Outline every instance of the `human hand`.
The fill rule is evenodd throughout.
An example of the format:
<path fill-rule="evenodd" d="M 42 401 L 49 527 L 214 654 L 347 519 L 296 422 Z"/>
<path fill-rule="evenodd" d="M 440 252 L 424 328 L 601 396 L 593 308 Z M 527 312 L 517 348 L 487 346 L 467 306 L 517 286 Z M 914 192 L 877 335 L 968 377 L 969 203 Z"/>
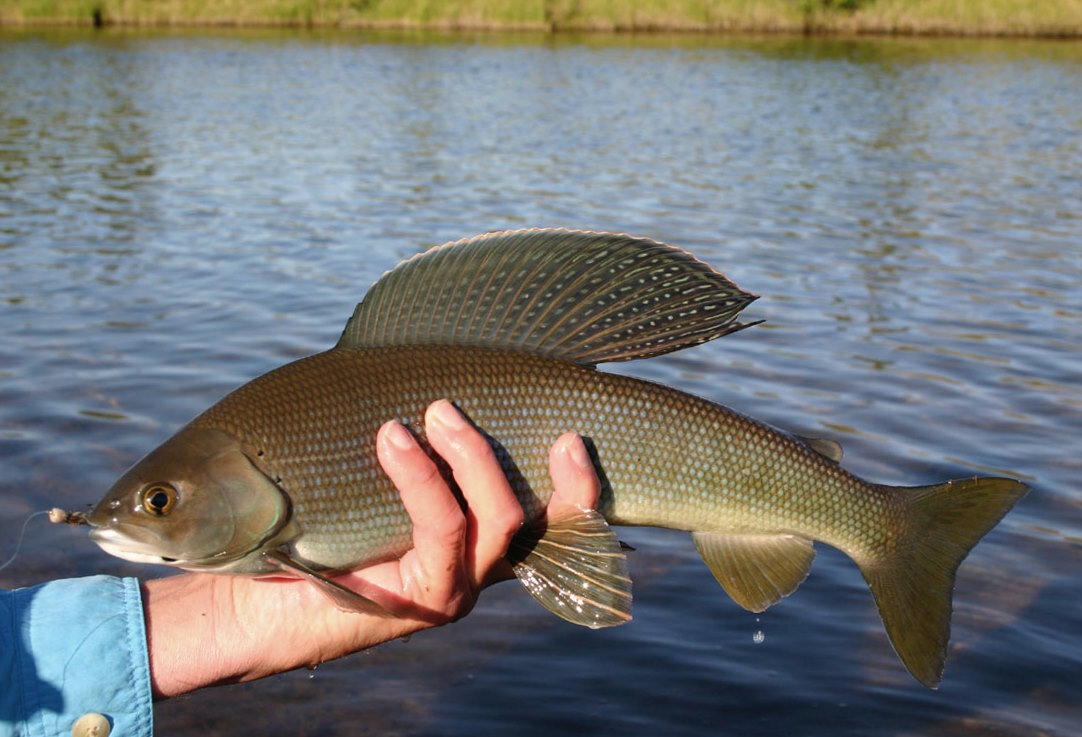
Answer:
<path fill-rule="evenodd" d="M 145 582 L 144 596 L 152 685 L 156 698 L 165 698 L 213 684 L 251 680 L 305 665 L 313 665 L 465 616 L 472 608 L 482 587 L 513 575 L 504 555 L 524 516 L 489 443 L 444 399 L 431 405 L 425 415 L 426 436 L 435 451 L 448 463 L 467 504 L 464 513 L 434 464 L 404 427 L 389 422 L 378 431 L 377 451 L 381 465 L 394 482 L 413 523 L 413 548 L 397 561 L 390 561 L 335 577 L 340 584 L 360 590 L 396 616 L 388 617 L 342 611 L 307 581 L 204 574 L 188 574 Z M 546 512 L 551 516 L 597 507 L 601 487 L 580 437 L 571 433 L 557 439 L 548 456 L 555 492 Z"/>

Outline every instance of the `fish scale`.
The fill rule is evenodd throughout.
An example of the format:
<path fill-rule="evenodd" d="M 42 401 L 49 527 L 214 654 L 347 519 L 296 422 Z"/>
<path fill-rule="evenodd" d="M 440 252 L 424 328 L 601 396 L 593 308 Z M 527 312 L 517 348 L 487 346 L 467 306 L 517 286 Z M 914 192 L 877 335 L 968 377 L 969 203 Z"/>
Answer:
<path fill-rule="evenodd" d="M 541 357 L 491 349 L 423 346 L 364 350 L 334 350 L 289 364 L 246 385 L 193 421 L 191 426 L 221 429 L 256 449 L 257 465 L 289 495 L 304 538 L 293 545 L 301 560 L 319 569 L 348 569 L 358 563 L 398 556 L 411 546 L 411 525 L 394 487 L 380 469 L 375 452 L 375 432 L 389 418 L 396 418 L 423 436 L 423 413 L 429 402 L 450 397 L 481 430 L 507 451 L 499 454 L 528 519 L 538 517 L 553 492 L 546 465 L 547 448 L 568 429 L 590 439 L 606 479 L 600 511 L 612 525 L 686 526 L 703 531 L 803 534 L 839 547 L 856 559 L 882 554 L 888 541 L 882 533 L 900 520 L 902 505 L 888 488 L 873 487 L 789 437 L 719 405 L 656 384 Z"/>
<path fill-rule="evenodd" d="M 125 473 L 90 514 L 91 538 L 109 552 L 132 560 L 239 574 L 287 573 L 305 578 L 344 608 L 387 615 L 380 606 L 323 575 L 399 556 L 411 546 L 411 523 L 395 489 L 378 464 L 374 444 L 379 427 L 391 418 L 406 423 L 424 443 L 423 414 L 432 401 L 449 397 L 487 436 L 528 518 L 506 552 L 520 582 L 541 605 L 573 623 L 591 627 L 621 625 L 632 617 L 626 556 L 609 523 L 686 529 L 712 574 L 739 605 L 760 612 L 794 591 L 809 573 L 818 541 L 848 553 L 867 581 L 892 643 L 911 674 L 930 688 L 938 684 L 946 657 L 955 572 L 970 550 L 1027 491 L 1013 478 L 976 478 L 915 487 L 873 485 L 841 467 L 841 448 L 833 441 L 789 435 L 720 405 L 655 383 L 596 370 L 597 363 L 655 356 L 707 342 L 753 325 L 734 320 L 756 298 L 683 250 L 655 241 L 616 234 L 528 229 L 488 234 L 431 249 L 400 264 L 378 280 L 357 306 L 335 348 L 259 376 L 211 407 Z M 567 430 L 586 437 L 603 488 L 599 508 L 542 520 L 552 489 L 546 465 L 549 446 Z M 450 485 L 449 468 L 435 458 Z"/>

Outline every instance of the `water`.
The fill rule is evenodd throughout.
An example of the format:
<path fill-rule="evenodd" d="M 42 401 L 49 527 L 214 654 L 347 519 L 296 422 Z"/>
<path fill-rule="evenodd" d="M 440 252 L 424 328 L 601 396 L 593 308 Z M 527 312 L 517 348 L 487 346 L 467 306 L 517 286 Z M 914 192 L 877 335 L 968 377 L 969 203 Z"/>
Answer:
<path fill-rule="evenodd" d="M 460 623 L 307 671 L 191 695 L 156 707 L 158 733 L 417 734 L 791 734 L 872 735 L 1075 734 L 1082 723 L 1082 599 L 1078 583 L 1082 553 L 1082 299 L 1082 47 L 1070 43 L 663 38 L 431 37 L 255 33 L 193 34 L 10 32 L 0 35 L 0 517 L 4 558 L 27 514 L 53 505 L 85 509 L 133 461 L 231 388 L 275 366 L 332 345 L 363 290 L 389 266 L 428 245 L 493 229 L 542 225 L 618 230 L 664 239 L 693 251 L 763 297 L 747 311 L 765 325 L 694 350 L 618 368 L 712 398 L 782 427 L 841 440 L 848 469 L 880 482 L 916 484 L 981 473 L 1010 474 L 1032 483 L 1033 491 L 977 549 L 960 570 L 950 661 L 940 691 L 925 691 L 907 676 L 890 648 L 860 574 L 843 555 L 822 546 L 810 578 L 793 596 L 759 617 L 740 610 L 719 590 L 684 533 L 628 529 L 636 591 L 635 621 L 621 628 L 591 633 L 555 620 L 511 583 L 488 590 L 477 610 Z M 4 587 L 93 573 L 150 576 L 165 572 L 108 557 L 75 530 L 35 523 L 18 561 L 0 574 Z"/>

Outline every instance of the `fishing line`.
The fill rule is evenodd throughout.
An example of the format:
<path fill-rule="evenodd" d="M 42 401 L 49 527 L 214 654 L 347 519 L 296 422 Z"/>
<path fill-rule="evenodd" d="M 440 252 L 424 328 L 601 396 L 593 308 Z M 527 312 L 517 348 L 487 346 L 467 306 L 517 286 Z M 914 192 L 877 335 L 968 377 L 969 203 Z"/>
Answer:
<path fill-rule="evenodd" d="M 4 570 L 15 560 L 19 553 L 28 525 L 34 518 L 45 515 L 49 515 L 49 511 L 39 511 L 31 514 L 27 517 L 23 524 L 16 543 L 14 552 L 8 560 L 0 566 L 0 570 Z"/>
<path fill-rule="evenodd" d="M 77 512 L 68 512 L 59 508 L 48 509 L 31 513 L 24 522 L 16 542 L 14 551 L 10 558 L 0 566 L 0 572 L 14 562 L 18 555 L 29 524 L 35 517 L 48 516 L 50 521 L 54 523 L 79 525 L 88 524 L 85 513 Z"/>

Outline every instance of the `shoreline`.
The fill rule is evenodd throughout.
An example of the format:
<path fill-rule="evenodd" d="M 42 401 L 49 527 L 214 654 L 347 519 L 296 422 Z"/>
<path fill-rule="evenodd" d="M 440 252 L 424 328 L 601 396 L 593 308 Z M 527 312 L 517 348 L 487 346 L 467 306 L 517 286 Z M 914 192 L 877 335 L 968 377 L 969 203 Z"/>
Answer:
<path fill-rule="evenodd" d="M 1082 39 L 1082 0 L 1048 0 L 1037 12 L 1023 0 L 979 0 L 951 2 L 934 0 L 679 0 L 669 6 L 656 6 L 649 0 L 628 0 L 622 3 L 599 0 L 548 0 L 517 4 L 512 0 L 461 0 L 431 7 L 429 0 L 224 0 L 12 0 L 0 6 L 0 29 L 60 28 L 64 27 L 213 29 L 242 28 L 501 33 L 505 32 L 646 34 L 679 33 L 706 35 L 797 34 L 819 36 L 857 36 Z"/>

